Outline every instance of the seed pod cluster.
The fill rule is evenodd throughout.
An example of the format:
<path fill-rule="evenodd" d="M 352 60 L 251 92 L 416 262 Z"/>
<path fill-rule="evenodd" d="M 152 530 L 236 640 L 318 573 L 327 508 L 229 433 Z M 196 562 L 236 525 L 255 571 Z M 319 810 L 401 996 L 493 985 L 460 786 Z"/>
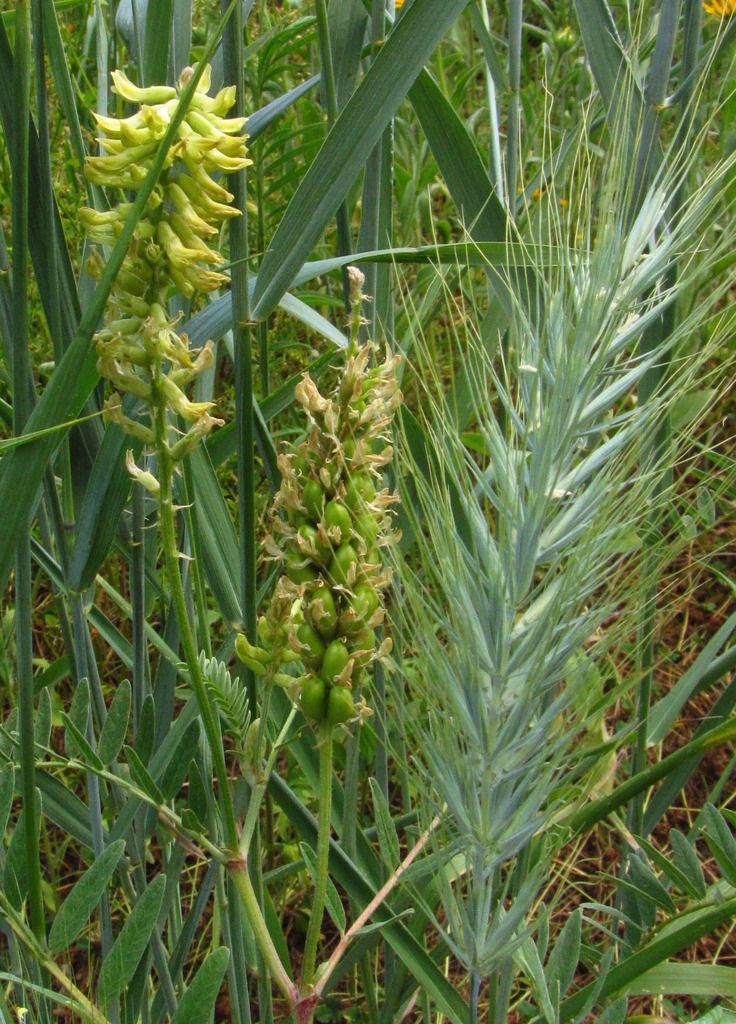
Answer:
<path fill-rule="evenodd" d="M 245 118 L 225 118 L 235 99 L 235 87 L 227 87 L 210 97 L 211 71 L 206 67 L 166 155 L 163 172 L 137 224 L 131 244 L 112 289 L 105 326 L 96 337 L 101 375 L 111 380 L 116 390 L 107 406 L 108 417 L 147 444 L 154 440 L 154 430 L 123 413 L 121 394 L 128 393 L 142 400 L 151 410 L 163 406 L 192 425 L 184 436 L 170 447 L 172 458 L 180 459 L 219 422 L 209 415 L 211 404 L 188 401 L 182 388 L 212 363 L 213 355 L 209 344 L 196 354 L 190 352 L 186 337 L 176 332 L 177 321 L 166 314 L 168 292 L 175 290 L 187 297 L 219 288 L 228 278 L 210 268 L 223 262 L 222 254 L 210 244 L 226 220 L 240 213 L 230 205 L 233 196 L 211 175 L 236 171 L 248 165 L 243 129 Z M 139 108 L 127 118 L 94 115 L 103 134 L 98 140 L 104 154 L 88 158 L 85 167 L 87 178 L 96 185 L 136 192 L 144 181 L 179 104 L 181 93 L 192 75 L 191 67 L 184 70 L 176 86 L 137 87 L 120 71 L 113 71 L 113 92 Z M 93 243 L 113 246 L 133 206 L 124 200 L 105 212 L 83 207 L 79 214 Z M 102 262 L 91 260 L 91 272 L 99 274 Z"/>
<path fill-rule="evenodd" d="M 306 670 L 300 681 L 300 700 L 303 713 L 314 722 L 343 723 L 356 713 L 354 692 L 367 665 L 391 647 L 387 640 L 377 652 L 375 630 L 384 620 L 383 594 L 390 581 L 390 571 L 383 566 L 381 551 L 393 538 L 389 507 L 396 497 L 382 486 L 381 471 L 392 458 L 387 432 L 401 397 L 396 381 L 397 358 L 389 357 L 380 365 L 372 365 L 375 348 L 371 343 L 352 347 L 339 381 L 330 395 L 324 397 L 307 374 L 296 388 L 296 397 L 311 423 L 307 439 L 294 450 L 279 455 L 282 484 L 274 502 L 273 534 L 266 542 L 271 555 L 282 560 L 285 568 L 277 587 L 278 598 L 259 631 L 261 642 L 287 643 L 290 652 L 299 656 Z"/>

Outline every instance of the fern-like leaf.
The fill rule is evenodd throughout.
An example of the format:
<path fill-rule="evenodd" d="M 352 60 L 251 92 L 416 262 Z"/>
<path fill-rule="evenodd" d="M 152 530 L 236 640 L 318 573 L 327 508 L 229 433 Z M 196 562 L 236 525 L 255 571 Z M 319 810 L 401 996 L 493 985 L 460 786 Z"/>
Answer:
<path fill-rule="evenodd" d="M 205 654 L 200 653 L 200 667 L 207 686 L 214 700 L 222 721 L 224 730 L 234 739 L 240 752 L 244 749 L 246 737 L 251 720 L 246 690 L 239 681 L 233 679 L 225 663 L 215 658 L 208 659 Z"/>

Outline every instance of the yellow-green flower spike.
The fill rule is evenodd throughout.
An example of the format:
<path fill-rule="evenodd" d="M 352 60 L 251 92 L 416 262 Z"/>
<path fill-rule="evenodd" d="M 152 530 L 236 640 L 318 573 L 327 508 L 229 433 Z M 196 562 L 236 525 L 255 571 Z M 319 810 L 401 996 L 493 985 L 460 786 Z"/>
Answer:
<path fill-rule="evenodd" d="M 160 404 L 190 424 L 188 431 L 167 448 L 175 461 L 191 450 L 220 421 L 211 416 L 211 403 L 190 402 L 182 389 L 213 362 L 211 348 L 207 345 L 194 359 L 165 309 L 170 292 L 178 291 L 188 298 L 215 290 L 227 282 L 226 276 L 212 268 L 225 262 L 213 242 L 225 221 L 241 213 L 229 205 L 233 197 L 211 174 L 232 173 L 250 164 L 243 134 L 244 118 L 226 118 L 236 96 L 233 87 L 224 87 L 213 98 L 207 95 L 211 82 L 211 69 L 204 70 L 190 105 L 166 154 L 161 178 L 150 196 L 112 290 L 105 327 L 97 334 L 99 372 L 113 382 L 117 392 L 133 394 L 147 403 L 152 424 Z M 137 87 L 121 70 L 112 72 L 113 92 L 139 108 L 124 118 L 96 115 L 102 155 L 88 158 L 84 169 L 89 180 L 110 190 L 136 191 L 145 178 L 180 102 L 181 93 L 193 71 L 185 68 L 176 86 Z M 91 241 L 103 246 L 113 246 L 133 206 L 122 199 L 105 212 L 83 207 L 79 214 Z M 119 395 L 109 407 L 108 415 L 139 439 L 151 436 L 152 430 L 122 414 Z M 99 277 L 104 262 L 93 258 L 90 270 Z M 152 483 L 137 470 L 133 474 L 145 487 Z"/>

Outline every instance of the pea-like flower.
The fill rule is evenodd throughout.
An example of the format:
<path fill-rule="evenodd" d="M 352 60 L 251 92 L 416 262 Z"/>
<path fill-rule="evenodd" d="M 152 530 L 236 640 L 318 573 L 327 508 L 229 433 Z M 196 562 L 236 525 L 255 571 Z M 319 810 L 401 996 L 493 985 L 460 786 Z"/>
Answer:
<path fill-rule="evenodd" d="M 208 96 L 212 72 L 206 67 L 165 157 L 161 178 L 149 197 L 112 290 L 105 326 L 97 335 L 99 373 L 111 381 L 117 391 L 106 407 L 108 416 L 142 441 L 154 437 L 155 409 L 163 405 L 191 426 L 168 449 L 174 460 L 183 457 L 220 421 L 211 416 L 212 403 L 189 401 L 183 389 L 213 361 L 211 345 L 191 354 L 185 337 L 176 332 L 177 320 L 166 313 L 167 296 L 175 290 L 189 298 L 221 287 L 228 279 L 215 268 L 224 261 L 213 240 L 226 220 L 241 213 L 230 205 L 234 196 L 214 177 L 242 169 L 249 164 L 243 131 L 245 117 L 225 117 L 235 100 L 235 87 L 224 87 L 214 96 Z M 143 183 L 181 100 L 181 93 L 192 75 L 192 68 L 184 69 L 176 86 L 135 86 L 121 70 L 112 72 L 113 92 L 139 108 L 127 117 L 95 116 L 102 134 L 98 140 L 103 154 L 88 158 L 84 169 L 90 181 L 109 190 L 137 191 Z M 79 213 L 92 241 L 104 247 L 114 245 L 133 206 L 127 199 L 103 211 L 83 207 Z M 123 412 L 121 394 L 132 394 L 148 406 L 151 429 Z M 103 263 L 91 260 L 92 272 L 99 275 Z"/>

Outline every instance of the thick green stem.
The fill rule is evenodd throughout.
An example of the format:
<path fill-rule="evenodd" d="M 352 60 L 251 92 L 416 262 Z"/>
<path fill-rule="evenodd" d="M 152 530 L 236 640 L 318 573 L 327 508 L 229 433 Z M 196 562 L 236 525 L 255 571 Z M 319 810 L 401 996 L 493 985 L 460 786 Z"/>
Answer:
<path fill-rule="evenodd" d="M 302 988 L 306 991 L 311 984 L 315 973 L 317 945 L 321 932 L 321 928 L 325 905 L 327 885 L 331 818 L 333 758 L 332 727 L 326 722 L 321 729 L 319 792 L 318 835 L 316 873 L 313 902 L 306 939 L 302 976 Z"/>
<path fill-rule="evenodd" d="M 248 872 L 247 861 L 243 859 L 230 865 L 230 875 L 240 897 L 260 952 L 276 984 L 291 1006 L 295 1005 L 297 997 L 295 986 L 289 977 L 271 938 L 267 925 L 261 911 L 255 891 Z"/>
<path fill-rule="evenodd" d="M 165 563 L 171 594 L 171 599 L 179 630 L 180 639 L 189 674 L 189 680 L 197 701 L 206 736 L 210 747 L 219 788 L 219 796 L 225 828 L 226 841 L 231 850 L 237 849 L 238 835 L 221 736 L 202 675 L 195 641 L 189 618 L 180 571 L 172 490 L 173 466 L 166 441 L 166 412 L 164 406 L 157 411 L 157 450 L 160 488 L 159 503 L 159 521 Z"/>

